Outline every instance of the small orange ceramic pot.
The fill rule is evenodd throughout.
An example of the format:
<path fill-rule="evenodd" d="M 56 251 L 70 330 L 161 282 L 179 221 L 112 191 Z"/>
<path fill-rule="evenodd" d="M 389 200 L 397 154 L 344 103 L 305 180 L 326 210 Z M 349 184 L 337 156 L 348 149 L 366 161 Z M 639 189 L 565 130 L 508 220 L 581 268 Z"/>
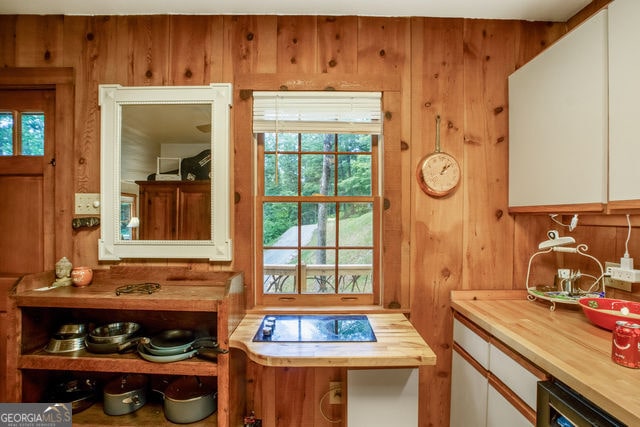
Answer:
<path fill-rule="evenodd" d="M 71 278 L 74 286 L 80 287 L 89 285 L 91 282 L 93 277 L 93 273 L 91 268 L 82 266 L 83 267 L 76 267 L 72 269 L 71 274 Z"/>

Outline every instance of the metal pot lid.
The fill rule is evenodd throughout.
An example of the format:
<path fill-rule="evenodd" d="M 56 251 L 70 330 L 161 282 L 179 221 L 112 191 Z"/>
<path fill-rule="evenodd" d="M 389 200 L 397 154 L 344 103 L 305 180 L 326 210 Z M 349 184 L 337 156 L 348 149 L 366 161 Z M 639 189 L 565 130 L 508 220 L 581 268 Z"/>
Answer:
<path fill-rule="evenodd" d="M 103 393 L 106 395 L 119 395 L 133 391 L 145 389 L 148 383 L 148 376 L 141 374 L 126 374 L 115 378 L 108 382 L 103 389 Z"/>
<path fill-rule="evenodd" d="M 217 379 L 214 377 L 200 377 L 188 376 L 179 378 L 169 384 L 165 391 L 165 399 L 169 399 L 175 401 L 184 401 L 197 399 L 214 393 L 217 389 Z"/>

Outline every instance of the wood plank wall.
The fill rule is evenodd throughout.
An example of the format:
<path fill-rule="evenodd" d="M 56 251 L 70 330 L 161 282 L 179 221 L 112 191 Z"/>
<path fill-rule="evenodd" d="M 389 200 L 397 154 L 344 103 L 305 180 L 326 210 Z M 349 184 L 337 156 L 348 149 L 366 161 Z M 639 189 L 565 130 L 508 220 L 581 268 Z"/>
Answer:
<path fill-rule="evenodd" d="M 274 74 L 349 75 L 358 80 L 373 73 L 400 79 L 402 88 L 397 103 L 400 110 L 399 140 L 386 142 L 402 153 L 396 170 L 386 176 L 387 184 L 400 188 L 397 251 L 384 254 L 395 259 L 399 282 L 385 284 L 385 294 L 398 298 L 404 307 L 411 307 L 411 320 L 438 355 L 438 365 L 423 369 L 420 384 L 420 426 L 448 426 L 451 331 L 449 292 L 454 289 L 523 287 L 520 278 L 526 259 L 521 258 L 549 227 L 546 218 L 509 216 L 507 210 L 508 119 L 507 76 L 566 31 L 564 24 L 487 20 L 412 18 L 254 16 L 0 16 L 0 67 L 74 67 L 76 75 L 74 141 L 58 142 L 73 144 L 74 162 L 64 170 L 73 177 L 74 192 L 99 192 L 100 150 L 97 87 L 99 83 L 119 83 L 123 85 L 186 85 L 236 81 L 241 75 L 260 73 Z M 319 400 L 328 388 L 328 380 L 346 379 L 342 370 L 263 370 L 249 365 L 249 401 L 267 426 L 333 425 L 319 411 Z M 235 139 L 234 187 L 240 201 L 235 205 L 234 262 L 229 264 L 188 263 L 192 268 L 251 271 L 253 247 L 249 225 L 253 220 L 250 169 L 246 154 L 247 140 Z M 457 157 L 463 169 L 462 184 L 450 198 L 434 199 L 422 194 L 413 177 L 419 160 L 434 150 L 436 113 L 443 117 L 442 148 Z M 97 242 L 100 230 L 81 230 L 55 238 L 69 240 L 72 262 L 97 266 Z M 233 135 L 246 134 L 247 121 L 235 116 Z M 148 260 L 142 263 L 162 265 L 175 264 Z M 250 293 L 254 282 L 247 274 Z M 339 416 L 333 408 L 328 415 Z"/>

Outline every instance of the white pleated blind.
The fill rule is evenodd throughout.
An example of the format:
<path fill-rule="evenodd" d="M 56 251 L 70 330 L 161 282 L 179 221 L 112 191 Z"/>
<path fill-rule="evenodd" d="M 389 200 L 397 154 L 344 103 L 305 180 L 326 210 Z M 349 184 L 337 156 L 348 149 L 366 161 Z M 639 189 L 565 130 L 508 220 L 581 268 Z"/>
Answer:
<path fill-rule="evenodd" d="M 252 93 L 254 98 L 253 111 L 253 133 L 276 132 L 356 133 L 382 134 L 381 105 L 381 92 L 364 92 L 304 91 L 295 92 L 277 91 L 257 91 Z"/>

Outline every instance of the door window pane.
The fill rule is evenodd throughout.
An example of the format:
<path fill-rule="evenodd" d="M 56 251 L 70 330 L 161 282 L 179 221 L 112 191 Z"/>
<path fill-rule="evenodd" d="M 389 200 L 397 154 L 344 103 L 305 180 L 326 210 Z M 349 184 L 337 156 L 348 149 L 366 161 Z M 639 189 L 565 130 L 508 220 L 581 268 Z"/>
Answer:
<path fill-rule="evenodd" d="M 14 154 L 13 149 L 13 139 L 14 125 L 13 114 L 5 112 L 0 112 L 0 156 L 10 156 Z"/>
<path fill-rule="evenodd" d="M 40 156 L 44 156 L 44 144 L 45 118 L 43 113 L 23 113 L 21 116 L 21 155 Z"/>

